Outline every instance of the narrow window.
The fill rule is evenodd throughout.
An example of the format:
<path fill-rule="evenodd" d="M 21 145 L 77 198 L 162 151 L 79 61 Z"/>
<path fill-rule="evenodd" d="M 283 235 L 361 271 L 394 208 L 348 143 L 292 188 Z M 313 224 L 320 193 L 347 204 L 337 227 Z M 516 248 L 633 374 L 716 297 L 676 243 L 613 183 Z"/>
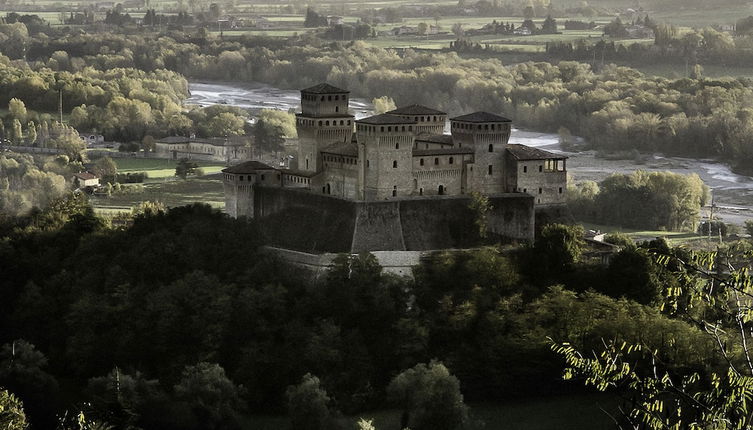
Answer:
<path fill-rule="evenodd" d="M 240 181 L 244 181 L 244 176 L 241 175 L 240 177 Z"/>
<path fill-rule="evenodd" d="M 543 190 L 544 189 L 540 188 L 538 190 L 538 194 L 542 194 Z"/>
<path fill-rule="evenodd" d="M 449 157 L 449 164 L 452 165 L 454 161 L 454 158 L 453 157 Z"/>
<path fill-rule="evenodd" d="M 397 168 L 397 161 L 395 161 L 397 160 L 393 161 L 393 168 Z"/>
<path fill-rule="evenodd" d="M 527 173 L 527 166 L 523 166 L 523 173 Z"/>
<path fill-rule="evenodd" d="M 493 144 L 489 144 L 488 147 L 488 152 L 493 152 Z"/>
<path fill-rule="evenodd" d="M 395 148 L 395 149 L 399 149 L 399 143 L 396 143 Z"/>
<path fill-rule="evenodd" d="M 439 158 L 435 158 L 434 161 L 434 165 L 438 165 L 439 163 Z"/>
<path fill-rule="evenodd" d="M 261 176 L 261 181 L 264 181 L 265 180 L 265 176 L 263 173 Z"/>
<path fill-rule="evenodd" d="M 335 106 L 335 111 L 338 112 L 339 112 L 339 106 Z"/>
<path fill-rule="evenodd" d="M 444 195 L 444 187 L 443 185 L 439 185 L 438 190 L 438 194 L 440 195 Z"/>
<path fill-rule="evenodd" d="M 397 193 L 396 186 L 393 186 L 392 195 L 394 197 L 395 197 Z"/>
<path fill-rule="evenodd" d="M 541 164 L 539 167 L 539 172 L 542 172 L 543 171 L 543 167 Z"/>
<path fill-rule="evenodd" d="M 523 193 L 527 193 L 527 189 L 525 187 L 523 190 Z"/>
<path fill-rule="evenodd" d="M 423 188 L 420 188 L 419 191 L 419 195 L 423 195 Z"/>
<path fill-rule="evenodd" d="M 563 188 L 561 187 L 559 187 L 559 194 L 562 194 L 563 192 Z"/>
<path fill-rule="evenodd" d="M 493 167 L 492 165 L 488 165 L 488 175 L 492 175 L 493 173 Z"/>
<path fill-rule="evenodd" d="M 370 167 L 370 163 L 369 160 L 366 160 L 366 167 L 368 168 Z"/>
<path fill-rule="evenodd" d="M 422 157 L 419 162 L 420 166 L 424 166 L 424 160 Z"/>

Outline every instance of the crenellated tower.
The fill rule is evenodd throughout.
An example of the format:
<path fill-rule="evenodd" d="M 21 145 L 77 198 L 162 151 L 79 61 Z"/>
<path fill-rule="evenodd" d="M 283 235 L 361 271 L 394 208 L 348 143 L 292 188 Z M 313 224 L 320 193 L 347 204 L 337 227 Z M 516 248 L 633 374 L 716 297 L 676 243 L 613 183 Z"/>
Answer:
<path fill-rule="evenodd" d="M 356 128 L 359 158 L 358 197 L 364 200 L 381 200 L 411 194 L 413 178 L 412 167 L 412 154 L 415 135 L 415 121 L 394 115 L 382 114 L 356 121 Z"/>
<path fill-rule="evenodd" d="M 399 116 L 406 119 L 415 121 L 414 131 L 417 136 L 422 134 L 435 135 L 443 135 L 444 129 L 447 118 L 447 114 L 441 111 L 417 104 L 404 106 L 388 112 L 387 114 Z"/>
<path fill-rule="evenodd" d="M 486 112 L 476 112 L 451 119 L 451 132 L 455 146 L 473 148 L 474 156 L 473 170 L 468 172 L 468 184 L 469 190 L 491 195 L 505 192 L 505 177 L 504 170 L 507 145 L 511 131 L 511 120 L 498 115 Z"/>
<path fill-rule="evenodd" d="M 296 115 L 296 126 L 299 140 L 298 157 L 298 169 L 310 172 L 318 172 L 322 169 L 321 150 L 326 147 L 335 143 L 347 143 L 351 141 L 354 123 L 354 116 L 348 113 L 349 103 L 349 91 L 338 88 L 328 84 L 323 83 L 300 91 L 302 112 Z"/>

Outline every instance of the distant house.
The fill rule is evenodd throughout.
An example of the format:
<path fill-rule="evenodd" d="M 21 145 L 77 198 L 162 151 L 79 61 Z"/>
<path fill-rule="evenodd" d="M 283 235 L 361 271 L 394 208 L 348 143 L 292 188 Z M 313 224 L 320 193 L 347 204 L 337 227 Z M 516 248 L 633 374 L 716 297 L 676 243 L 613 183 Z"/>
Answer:
<path fill-rule="evenodd" d="M 441 31 L 441 27 L 436 25 L 429 25 L 429 26 L 426 33 L 428 35 L 435 35 L 440 33 Z"/>
<path fill-rule="evenodd" d="M 513 34 L 518 35 L 524 36 L 528 36 L 532 34 L 530 28 L 523 26 L 520 27 L 515 29 L 514 28 Z"/>
<path fill-rule="evenodd" d="M 256 28 L 260 29 L 264 29 L 264 30 L 273 28 L 274 26 L 273 22 L 264 17 L 256 16 L 248 20 L 247 24 Z"/>
<path fill-rule="evenodd" d="M 113 1 L 105 1 L 101 2 L 97 2 L 94 7 L 98 10 L 109 10 L 114 8 L 115 6 L 115 2 Z"/>
<path fill-rule="evenodd" d="M 90 133 L 79 133 L 80 137 L 85 141 L 87 146 L 91 146 L 97 144 L 103 144 L 105 141 L 104 136 L 100 134 Z"/>
<path fill-rule="evenodd" d="M 341 25 L 344 24 L 344 18 L 341 16 L 328 16 L 327 19 L 328 25 L 331 26 Z"/>
<path fill-rule="evenodd" d="M 193 137 L 189 138 L 178 136 L 171 136 L 158 140 L 155 144 L 155 156 L 162 158 L 166 158 L 179 159 L 184 158 L 202 160 L 229 161 L 243 161 L 252 158 L 253 152 L 253 148 L 246 145 L 247 138 L 242 136 L 237 136 L 225 138 L 197 138 Z"/>
<path fill-rule="evenodd" d="M 625 28 L 626 31 L 630 38 L 637 39 L 654 39 L 655 35 L 654 30 L 650 28 L 643 25 L 632 25 Z"/>
<path fill-rule="evenodd" d="M 92 173 L 88 172 L 76 173 L 73 178 L 73 182 L 74 186 L 78 189 L 91 188 L 96 188 L 100 186 L 100 180 L 98 176 Z"/>

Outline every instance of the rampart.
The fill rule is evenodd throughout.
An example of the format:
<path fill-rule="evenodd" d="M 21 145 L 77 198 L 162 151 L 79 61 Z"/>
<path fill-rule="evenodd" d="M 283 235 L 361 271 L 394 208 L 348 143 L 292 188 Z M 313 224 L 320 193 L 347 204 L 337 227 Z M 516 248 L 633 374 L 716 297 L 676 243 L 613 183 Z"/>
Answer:
<path fill-rule="evenodd" d="M 454 248 L 469 248 L 489 243 L 507 243 L 532 241 L 534 237 L 534 198 L 526 194 L 502 194 L 489 197 L 492 208 L 487 214 L 487 238 L 481 238 L 476 223 L 477 216 L 469 207 L 472 198 L 465 196 L 426 197 L 395 199 L 374 202 L 354 201 L 294 189 L 256 186 L 254 193 L 254 215 L 268 243 L 272 246 L 309 253 L 356 253 L 370 251 L 419 251 Z"/>

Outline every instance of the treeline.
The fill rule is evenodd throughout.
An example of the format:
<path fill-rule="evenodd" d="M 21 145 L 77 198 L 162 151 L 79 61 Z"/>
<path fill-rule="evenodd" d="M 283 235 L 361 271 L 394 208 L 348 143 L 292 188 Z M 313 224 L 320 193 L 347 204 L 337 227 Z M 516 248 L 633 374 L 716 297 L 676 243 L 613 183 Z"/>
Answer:
<path fill-rule="evenodd" d="M 308 37 L 283 41 L 249 38 L 232 40 L 181 38 L 174 34 L 157 38 L 89 35 L 35 42 L 38 61 L 49 61 L 46 56 L 62 49 L 70 49 L 69 58 L 79 58 L 96 68 L 109 68 L 111 59 L 117 59 L 119 66 L 139 68 L 176 82 L 163 66 L 190 78 L 228 79 L 265 82 L 284 88 L 301 88 L 325 81 L 350 89 L 355 95 L 370 98 L 389 95 L 399 104 L 421 103 L 455 113 L 482 110 L 506 113 L 520 126 L 553 132 L 564 126 L 575 134 L 585 137 L 594 147 L 609 150 L 634 149 L 702 157 L 717 156 L 733 161 L 740 170 L 753 162 L 753 147 L 748 138 L 753 127 L 748 100 L 753 96 L 753 81 L 746 78 L 705 79 L 701 76 L 673 80 L 646 76 L 630 68 L 606 66 L 596 73 L 588 64 L 571 62 L 549 63 L 524 63 L 506 67 L 498 60 L 462 58 L 453 53 L 419 53 L 408 50 L 399 52 L 370 47 L 360 42 L 328 44 Z M 128 108 L 125 112 L 138 112 L 155 98 L 136 89 L 130 99 L 118 100 Z M 169 118 L 154 114 L 154 124 L 161 124 L 170 132 L 180 130 L 167 120 L 184 120 L 185 115 L 179 112 Z M 143 127 L 144 120 L 135 114 L 134 127 Z"/>
<path fill-rule="evenodd" d="M 315 375 L 339 409 L 348 415 L 388 405 L 388 383 L 401 371 L 436 358 L 458 377 L 466 399 L 486 401 L 566 390 L 559 380 L 560 363 L 549 353 L 547 335 L 586 350 L 597 346 L 603 338 L 642 342 L 679 366 L 714 367 L 707 357 L 713 346 L 698 328 L 663 316 L 657 309 L 665 288 L 672 286 L 671 269 L 652 262 L 651 252 L 672 252 L 661 241 L 638 248 L 628 243 L 609 266 L 588 263 L 579 229 L 563 226 L 546 226 L 533 247 L 504 253 L 494 248 L 458 253 L 439 253 L 417 268 L 415 281 L 384 274 L 372 255 L 340 256 L 329 274 L 316 281 L 259 250 L 264 241 L 250 220 L 234 220 L 203 204 L 163 211 L 154 209 L 136 216 L 131 226 L 112 230 L 95 215 L 81 196 L 59 201 L 25 218 L 6 218 L 0 225 L 0 259 L 3 263 L 0 293 L 0 384 L 21 397 L 34 425 L 46 429 L 66 410 L 84 410 L 87 416 L 121 427 L 160 428 L 235 428 L 242 413 L 285 411 L 287 387 L 298 384 L 304 374 Z"/>
<path fill-rule="evenodd" d="M 709 190 L 697 174 L 685 175 L 668 172 L 655 172 L 637 171 L 631 174 L 613 174 L 597 184 L 589 181 L 572 186 L 568 189 L 568 206 L 575 217 L 579 220 L 637 229 L 678 231 L 682 230 L 695 231 L 700 219 L 700 210 L 709 200 Z"/>

